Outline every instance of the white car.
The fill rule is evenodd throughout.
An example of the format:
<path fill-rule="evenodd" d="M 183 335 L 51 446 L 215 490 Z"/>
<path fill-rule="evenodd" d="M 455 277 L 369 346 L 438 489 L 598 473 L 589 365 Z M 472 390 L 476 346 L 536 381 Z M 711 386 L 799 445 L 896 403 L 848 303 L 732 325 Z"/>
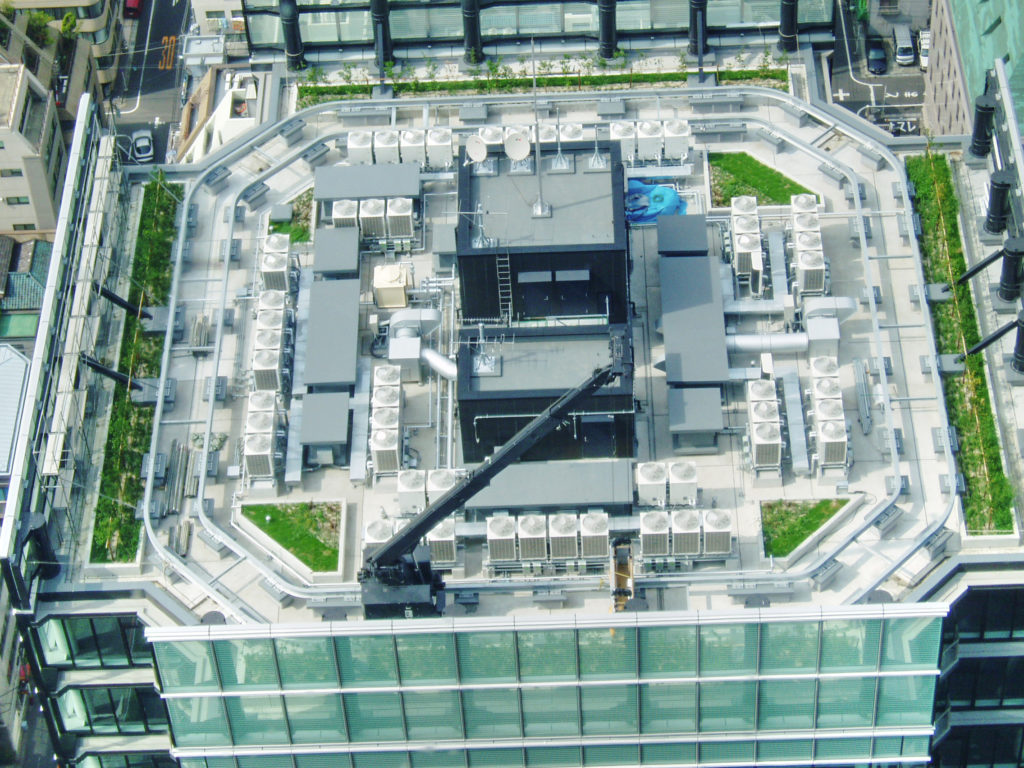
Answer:
<path fill-rule="evenodd" d="M 931 37 L 930 30 L 923 30 L 919 32 L 918 46 L 919 48 L 919 66 L 922 71 L 927 70 L 929 63 L 930 45 Z"/>
<path fill-rule="evenodd" d="M 153 162 L 154 158 L 154 149 L 153 134 L 151 130 L 147 129 L 141 129 L 132 133 L 131 138 L 131 157 L 136 163 L 145 164 Z"/>

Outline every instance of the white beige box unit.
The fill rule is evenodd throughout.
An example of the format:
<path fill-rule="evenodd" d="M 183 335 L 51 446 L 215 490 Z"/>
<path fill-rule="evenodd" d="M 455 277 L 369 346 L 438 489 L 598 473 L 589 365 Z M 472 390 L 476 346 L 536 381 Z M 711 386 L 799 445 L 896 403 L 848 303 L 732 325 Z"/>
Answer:
<path fill-rule="evenodd" d="M 436 127 L 429 130 L 426 137 L 426 150 L 427 164 L 433 168 L 442 168 L 450 166 L 453 162 L 455 155 L 452 130 L 445 127 Z"/>
<path fill-rule="evenodd" d="M 249 393 L 247 412 L 273 411 L 277 411 L 277 396 L 275 392 L 266 390 L 258 390 Z"/>
<path fill-rule="evenodd" d="M 406 469 L 399 472 L 397 476 L 397 488 L 399 513 L 405 515 L 414 514 L 426 508 L 426 470 Z"/>
<path fill-rule="evenodd" d="M 413 211 L 413 202 L 411 198 L 401 197 L 399 198 L 392 198 L 387 201 L 387 226 L 390 238 L 411 238 L 414 232 Z"/>
<path fill-rule="evenodd" d="M 814 399 L 832 399 L 841 398 L 842 394 L 842 389 L 840 379 L 836 376 L 825 376 L 812 380 L 811 392 Z"/>
<path fill-rule="evenodd" d="M 244 452 L 246 471 L 249 476 L 255 478 L 266 478 L 274 476 L 277 459 L 274 452 L 274 439 L 272 433 L 259 433 L 246 436 L 244 447 Z"/>
<path fill-rule="evenodd" d="M 761 250 L 760 224 L 756 214 L 735 214 L 731 219 L 733 242 L 733 271 L 739 277 L 748 277 L 752 269 L 752 252 Z M 735 208 L 737 201 L 742 201 L 747 198 L 733 198 Z"/>
<path fill-rule="evenodd" d="M 814 230 L 798 231 L 794 233 L 793 242 L 794 249 L 798 251 L 803 250 L 812 250 L 821 251 L 823 246 L 820 230 Z M 810 214 L 802 214 L 803 217 Z"/>
<path fill-rule="evenodd" d="M 576 559 L 579 555 L 577 534 L 578 530 L 578 519 L 574 514 L 564 513 L 559 513 L 549 516 L 548 521 L 548 530 L 550 549 L 550 555 L 552 559 Z"/>
<path fill-rule="evenodd" d="M 512 561 L 517 559 L 516 540 L 516 521 L 511 517 L 500 515 L 494 515 L 487 520 L 487 534 L 488 558 L 492 561 Z"/>
<path fill-rule="evenodd" d="M 397 131 L 389 129 L 375 132 L 373 140 L 374 146 L 374 156 L 376 163 L 383 164 L 396 164 L 400 162 L 399 135 Z"/>
<path fill-rule="evenodd" d="M 693 141 L 692 129 L 686 120 L 671 119 L 664 122 L 664 150 L 666 158 L 684 160 L 688 157 Z"/>
<path fill-rule="evenodd" d="M 386 222 L 386 204 L 384 199 L 376 198 L 362 199 L 359 203 L 359 223 L 361 238 L 366 239 L 378 239 L 387 237 Z"/>
<path fill-rule="evenodd" d="M 364 547 L 371 546 L 378 546 L 385 543 L 390 540 L 394 533 L 395 528 L 393 521 L 389 520 L 378 519 L 372 521 L 365 526 L 364 530 L 363 541 Z"/>
<path fill-rule="evenodd" d="M 374 367 L 373 380 L 373 387 L 386 386 L 399 386 L 401 382 L 401 367 L 396 365 L 386 364 L 381 364 Z"/>
<path fill-rule="evenodd" d="M 754 469 L 764 469 L 777 468 L 781 466 L 782 448 L 782 437 L 780 425 L 776 423 L 768 423 L 750 424 L 751 457 Z"/>
<path fill-rule="evenodd" d="M 753 196 L 737 196 L 730 199 L 730 213 L 733 218 L 741 215 L 754 216 L 756 219 L 757 207 L 757 199 Z"/>
<path fill-rule="evenodd" d="M 540 125 L 537 134 L 539 137 L 539 141 L 541 145 L 550 144 L 555 144 L 559 138 L 559 133 L 555 124 L 545 123 Z"/>
<path fill-rule="evenodd" d="M 450 469 L 436 469 L 428 471 L 426 491 L 427 495 L 428 503 L 433 504 L 456 485 L 460 478 L 459 474 Z"/>
<path fill-rule="evenodd" d="M 810 370 L 812 378 L 831 377 L 835 377 L 839 375 L 839 366 L 838 361 L 835 357 L 829 356 L 817 356 L 810 359 Z"/>
<path fill-rule="evenodd" d="M 675 461 L 668 464 L 669 492 L 669 498 L 672 504 L 678 506 L 688 504 L 695 505 L 698 497 L 698 476 L 696 463 L 692 461 Z"/>
<path fill-rule="evenodd" d="M 395 408 L 400 407 L 401 401 L 401 389 L 397 386 L 377 386 L 373 388 L 371 396 L 371 408 Z"/>
<path fill-rule="evenodd" d="M 375 473 L 396 472 L 401 468 L 401 443 L 400 434 L 397 429 L 383 429 L 370 432 L 370 447 Z"/>
<path fill-rule="evenodd" d="M 264 291 L 288 291 L 290 286 L 288 254 L 279 252 L 265 252 L 261 258 L 260 271 Z"/>
<path fill-rule="evenodd" d="M 818 213 L 818 201 L 815 195 L 808 193 L 801 193 L 791 196 L 791 206 L 793 214 L 806 213 Z"/>
<path fill-rule="evenodd" d="M 423 167 L 426 163 L 425 132 L 419 129 L 408 129 L 402 131 L 400 135 L 400 154 L 402 163 L 416 163 Z"/>
<path fill-rule="evenodd" d="M 257 312 L 256 325 L 257 332 L 267 330 L 271 330 L 282 331 L 284 327 L 285 313 L 281 310 L 266 310 Z"/>
<path fill-rule="evenodd" d="M 277 414 L 273 411 L 249 411 L 246 415 L 246 435 L 273 433 L 278 424 Z"/>
<path fill-rule="evenodd" d="M 847 458 L 848 439 L 845 420 L 834 420 L 830 421 L 818 421 L 816 429 L 817 450 L 819 463 L 824 466 L 845 465 Z"/>
<path fill-rule="evenodd" d="M 335 200 L 332 205 L 332 220 L 334 227 L 358 227 L 358 216 L 359 204 L 357 200 L 351 199 Z"/>
<path fill-rule="evenodd" d="M 580 519 L 580 534 L 582 549 L 582 557 L 587 558 L 606 558 L 609 553 L 609 519 L 607 513 L 591 510 Z"/>
<path fill-rule="evenodd" d="M 817 399 L 814 404 L 814 414 L 816 422 L 824 422 L 841 420 L 845 420 L 845 414 L 842 402 L 839 398 Z"/>
<path fill-rule="evenodd" d="M 518 523 L 518 537 L 520 557 L 523 560 L 547 560 L 547 528 L 545 516 L 537 514 L 528 514 L 520 517 Z"/>
<path fill-rule="evenodd" d="M 797 287 L 801 294 L 819 294 L 824 293 L 826 285 L 826 264 L 824 253 L 820 250 L 798 249 L 794 257 Z"/>
<path fill-rule="evenodd" d="M 664 141 L 664 125 L 659 121 L 646 120 L 637 123 L 637 156 L 643 160 L 656 160 L 661 158 Z"/>
<path fill-rule="evenodd" d="M 457 547 L 455 533 L 455 520 L 449 517 L 442 521 L 425 536 L 429 550 L 432 563 L 455 563 L 457 558 Z"/>
<path fill-rule="evenodd" d="M 669 514 L 664 511 L 657 510 L 647 512 L 641 515 L 640 528 L 640 536 L 641 552 L 644 557 L 659 556 L 667 556 L 670 551 L 670 523 Z"/>
<path fill-rule="evenodd" d="M 695 509 L 681 509 L 674 512 L 672 516 L 672 551 L 674 555 L 698 555 L 700 550 L 701 513 Z"/>
<path fill-rule="evenodd" d="M 747 383 L 746 392 L 748 401 L 752 402 L 763 400 L 777 400 L 777 394 L 776 385 L 774 379 L 755 379 Z"/>
<path fill-rule="evenodd" d="M 383 264 L 375 267 L 373 274 L 373 287 L 375 304 L 381 308 L 404 308 L 408 302 L 407 290 L 412 283 L 407 264 Z"/>
<path fill-rule="evenodd" d="M 371 411 L 370 418 L 370 425 L 372 430 L 383 429 L 400 429 L 400 410 L 396 407 L 392 408 L 376 408 Z"/>
<path fill-rule="evenodd" d="M 260 350 L 265 349 L 278 350 L 282 348 L 282 341 L 283 335 L 281 331 L 277 330 L 262 330 L 260 331 L 255 331 L 253 345 L 254 350 Z"/>
<path fill-rule="evenodd" d="M 257 307 L 259 312 L 266 311 L 282 311 L 285 309 L 286 295 L 282 290 L 264 290 L 259 295 L 257 302 Z"/>
<path fill-rule="evenodd" d="M 657 462 L 644 462 L 637 465 L 635 471 L 635 479 L 638 502 L 642 505 L 650 505 L 663 506 L 667 499 L 667 472 L 664 464 Z"/>
<path fill-rule="evenodd" d="M 374 160 L 373 155 L 373 137 L 371 132 L 367 131 L 358 130 L 349 132 L 347 140 L 347 158 L 350 164 L 373 164 Z"/>
<path fill-rule="evenodd" d="M 622 159 L 623 162 L 630 162 L 636 157 L 637 151 L 637 132 L 635 123 L 628 121 L 614 121 L 609 124 L 610 137 L 612 141 L 617 141 L 620 143 Z"/>
<path fill-rule="evenodd" d="M 560 140 L 564 142 L 568 142 L 583 141 L 584 129 L 582 123 L 570 122 L 560 124 L 559 131 Z"/>
<path fill-rule="evenodd" d="M 721 509 L 712 509 L 704 512 L 703 520 L 704 536 L 704 554 L 729 554 L 732 550 L 733 520 L 730 514 Z"/>
<path fill-rule="evenodd" d="M 760 401 L 748 401 L 748 418 L 751 423 L 759 423 L 763 422 L 780 423 L 780 411 L 777 401 L 769 400 L 762 400 Z"/>
<path fill-rule="evenodd" d="M 820 234 L 820 221 L 817 212 L 794 213 L 791 221 L 795 239 L 797 233 L 804 232 L 811 232 Z"/>
<path fill-rule="evenodd" d="M 504 131 L 501 126 L 493 125 L 486 125 L 478 127 L 477 135 L 480 137 L 490 150 L 501 150 L 504 140 Z"/>

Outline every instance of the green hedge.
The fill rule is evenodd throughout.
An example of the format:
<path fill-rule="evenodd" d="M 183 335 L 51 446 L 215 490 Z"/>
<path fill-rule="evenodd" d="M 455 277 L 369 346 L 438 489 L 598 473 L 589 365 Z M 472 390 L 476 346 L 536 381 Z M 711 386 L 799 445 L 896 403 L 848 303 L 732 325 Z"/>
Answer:
<path fill-rule="evenodd" d="M 117 383 L 112 402 L 95 518 L 90 558 L 92 562 L 130 562 L 137 552 L 141 523 L 134 518 L 134 507 L 143 494 L 144 480 L 141 476 L 142 455 L 148 451 L 153 425 L 153 409 L 132 405 L 127 388 Z M 171 246 L 176 235 L 175 220 L 178 204 L 175 198 L 182 193 L 181 185 L 169 185 L 159 179 L 148 184 L 145 189 L 132 269 L 132 283 L 129 301 L 155 307 L 167 303 L 171 279 Z M 134 377 L 159 377 L 163 337 L 144 336 L 138 319 L 130 315 L 125 318 L 118 370 Z M 116 547 L 109 547 L 116 530 L 118 537 Z"/>
<path fill-rule="evenodd" d="M 979 328 L 969 287 L 955 282 L 966 270 L 958 224 L 958 206 L 947 161 L 943 156 L 930 153 L 906 159 L 907 175 L 917 188 L 916 208 L 921 218 L 923 234 L 920 242 L 926 283 L 948 283 L 953 293 L 951 300 L 930 305 L 938 350 L 942 354 L 960 354 L 980 340 Z M 1012 508 L 1015 502 L 1015 492 L 1005 475 L 985 374 L 983 356 L 975 355 L 966 359 L 966 372 L 961 376 L 946 376 L 942 382 L 950 421 L 957 429 L 960 441 L 959 467 L 966 477 L 967 491 L 963 501 L 967 530 L 976 534 L 1012 531 Z"/>

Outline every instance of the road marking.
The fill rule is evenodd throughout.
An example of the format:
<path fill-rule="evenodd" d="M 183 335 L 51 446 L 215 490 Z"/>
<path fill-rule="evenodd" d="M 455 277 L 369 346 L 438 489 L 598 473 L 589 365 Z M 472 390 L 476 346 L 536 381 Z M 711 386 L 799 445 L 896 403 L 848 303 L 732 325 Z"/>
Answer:
<path fill-rule="evenodd" d="M 163 51 L 158 66 L 158 70 L 170 70 L 174 69 L 176 43 L 177 35 L 163 36 L 161 43 L 163 47 Z"/>
<path fill-rule="evenodd" d="M 833 94 L 834 98 L 841 102 L 845 101 L 846 98 L 853 94 L 847 92 L 841 88 L 837 92 Z"/>

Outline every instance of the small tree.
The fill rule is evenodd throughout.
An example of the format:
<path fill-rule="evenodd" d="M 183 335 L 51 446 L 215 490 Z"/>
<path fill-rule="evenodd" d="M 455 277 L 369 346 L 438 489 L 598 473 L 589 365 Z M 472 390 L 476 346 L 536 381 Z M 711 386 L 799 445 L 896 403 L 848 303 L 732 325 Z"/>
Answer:
<path fill-rule="evenodd" d="M 67 12 L 64 16 L 61 23 L 60 36 L 63 40 L 72 40 L 76 38 L 78 33 L 77 24 L 77 20 L 73 12 Z"/>
<path fill-rule="evenodd" d="M 49 46 L 51 42 L 49 24 L 55 20 L 48 13 L 41 11 L 32 11 L 28 16 L 26 31 L 27 37 L 34 43 L 41 48 L 45 48 Z"/>

